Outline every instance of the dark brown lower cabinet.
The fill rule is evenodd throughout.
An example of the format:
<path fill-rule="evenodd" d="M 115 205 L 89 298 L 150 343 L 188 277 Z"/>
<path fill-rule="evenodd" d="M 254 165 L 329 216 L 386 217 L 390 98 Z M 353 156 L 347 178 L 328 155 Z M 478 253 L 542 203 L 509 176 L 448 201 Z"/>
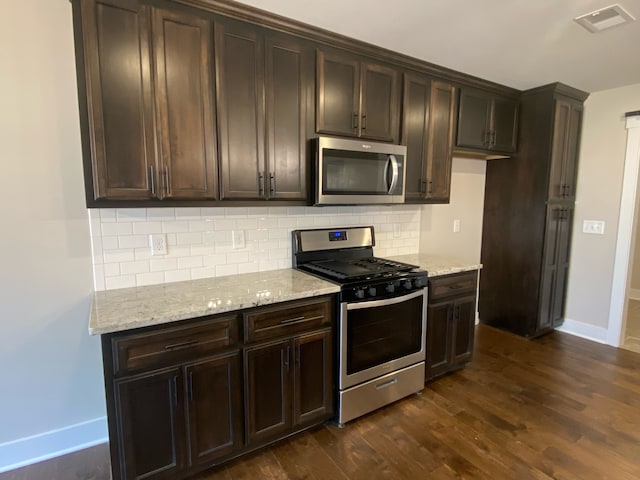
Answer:
<path fill-rule="evenodd" d="M 187 466 L 215 463 L 216 459 L 229 455 L 243 446 L 242 433 L 241 396 L 239 366 L 239 351 L 186 365 L 181 368 L 153 372 L 117 381 L 115 385 L 116 403 L 120 405 L 118 428 L 123 457 L 122 478 L 174 478 Z"/>
<path fill-rule="evenodd" d="M 448 275 L 429 279 L 429 297 L 427 319 L 426 346 L 427 350 L 426 359 L 426 380 L 430 380 L 444 374 L 462 367 L 472 359 L 474 342 L 477 278 L 477 271 Z"/>
<path fill-rule="evenodd" d="M 245 349 L 245 364 L 246 368 L 245 387 L 247 402 L 247 439 L 249 444 L 257 444 L 290 432 L 292 428 L 302 427 L 327 418 L 333 413 L 330 375 L 332 370 L 331 328 L 273 342 L 259 344 Z"/>
<path fill-rule="evenodd" d="M 151 327 L 103 335 L 102 341 L 112 472 L 112 480 L 151 479 L 181 479 L 239 456 L 248 451 L 329 419 L 333 413 L 333 378 L 332 357 L 334 309 L 334 296 L 323 296 Z M 239 335 L 244 321 L 244 343 Z"/>

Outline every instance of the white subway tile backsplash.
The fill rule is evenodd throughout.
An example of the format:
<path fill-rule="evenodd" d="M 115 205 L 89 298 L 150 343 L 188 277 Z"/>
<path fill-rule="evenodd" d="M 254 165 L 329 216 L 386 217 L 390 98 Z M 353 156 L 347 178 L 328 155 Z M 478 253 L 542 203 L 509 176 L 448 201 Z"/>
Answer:
<path fill-rule="evenodd" d="M 149 234 L 162 233 L 162 223 L 159 221 L 149 221 L 141 223 L 133 223 L 133 233 L 138 234 Z"/>
<path fill-rule="evenodd" d="M 378 257 L 418 252 L 421 210 L 419 206 L 359 206 L 355 207 L 308 207 L 188 208 L 112 209 L 89 210 L 94 266 L 94 285 L 96 290 L 100 290 L 278 269 L 291 267 L 291 230 L 298 228 L 321 228 L 360 225 L 374 225 L 376 232 L 376 246 L 374 252 Z M 168 254 L 161 256 L 151 256 L 147 238 L 150 233 L 163 233 L 167 235 Z M 245 232 L 245 246 L 240 249 L 233 248 L 232 233 L 235 229 Z M 395 237 L 393 232 L 400 232 L 400 237 Z"/>

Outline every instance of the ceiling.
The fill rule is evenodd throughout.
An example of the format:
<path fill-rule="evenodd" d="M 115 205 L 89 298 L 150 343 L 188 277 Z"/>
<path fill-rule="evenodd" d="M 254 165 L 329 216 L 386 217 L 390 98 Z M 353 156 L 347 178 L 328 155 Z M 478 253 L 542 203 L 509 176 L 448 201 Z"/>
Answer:
<path fill-rule="evenodd" d="M 640 42 L 640 0 L 619 0 L 619 4 L 638 20 L 594 34 L 577 25 L 573 18 L 613 4 L 614 0 L 333 0 L 242 0 L 243 3 L 446 67 L 522 90 L 558 81 L 589 92 L 604 90 L 640 82 L 640 58 L 637 53 Z"/>

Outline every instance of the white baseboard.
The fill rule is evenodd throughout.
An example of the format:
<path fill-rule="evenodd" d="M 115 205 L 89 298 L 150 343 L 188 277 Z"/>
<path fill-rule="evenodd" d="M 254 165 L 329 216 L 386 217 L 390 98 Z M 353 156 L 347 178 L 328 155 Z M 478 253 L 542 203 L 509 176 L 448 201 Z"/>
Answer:
<path fill-rule="evenodd" d="M 631 299 L 636 300 L 640 300 L 640 289 L 629 289 L 628 292 L 628 297 Z"/>
<path fill-rule="evenodd" d="M 608 331 L 605 327 L 600 327 L 569 319 L 565 319 L 563 325 L 557 329 L 557 330 L 590 340 L 600 343 L 607 344 L 607 339 Z"/>
<path fill-rule="evenodd" d="M 108 441 L 107 421 L 106 416 L 36 435 L 0 444 L 0 473 L 35 463 L 69 453 L 103 443 Z"/>

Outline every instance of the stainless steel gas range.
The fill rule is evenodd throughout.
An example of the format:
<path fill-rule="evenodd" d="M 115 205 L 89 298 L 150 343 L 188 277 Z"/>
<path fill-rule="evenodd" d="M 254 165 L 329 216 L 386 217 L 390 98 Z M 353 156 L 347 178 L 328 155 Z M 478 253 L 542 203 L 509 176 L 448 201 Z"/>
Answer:
<path fill-rule="evenodd" d="M 340 425 L 392 402 L 423 389 L 425 374 L 425 336 L 427 309 L 427 273 L 415 266 L 374 257 L 372 248 L 375 244 L 374 227 L 368 226 L 293 231 L 293 263 L 296 268 L 340 284 L 337 336 L 338 366 L 338 421 Z"/>

